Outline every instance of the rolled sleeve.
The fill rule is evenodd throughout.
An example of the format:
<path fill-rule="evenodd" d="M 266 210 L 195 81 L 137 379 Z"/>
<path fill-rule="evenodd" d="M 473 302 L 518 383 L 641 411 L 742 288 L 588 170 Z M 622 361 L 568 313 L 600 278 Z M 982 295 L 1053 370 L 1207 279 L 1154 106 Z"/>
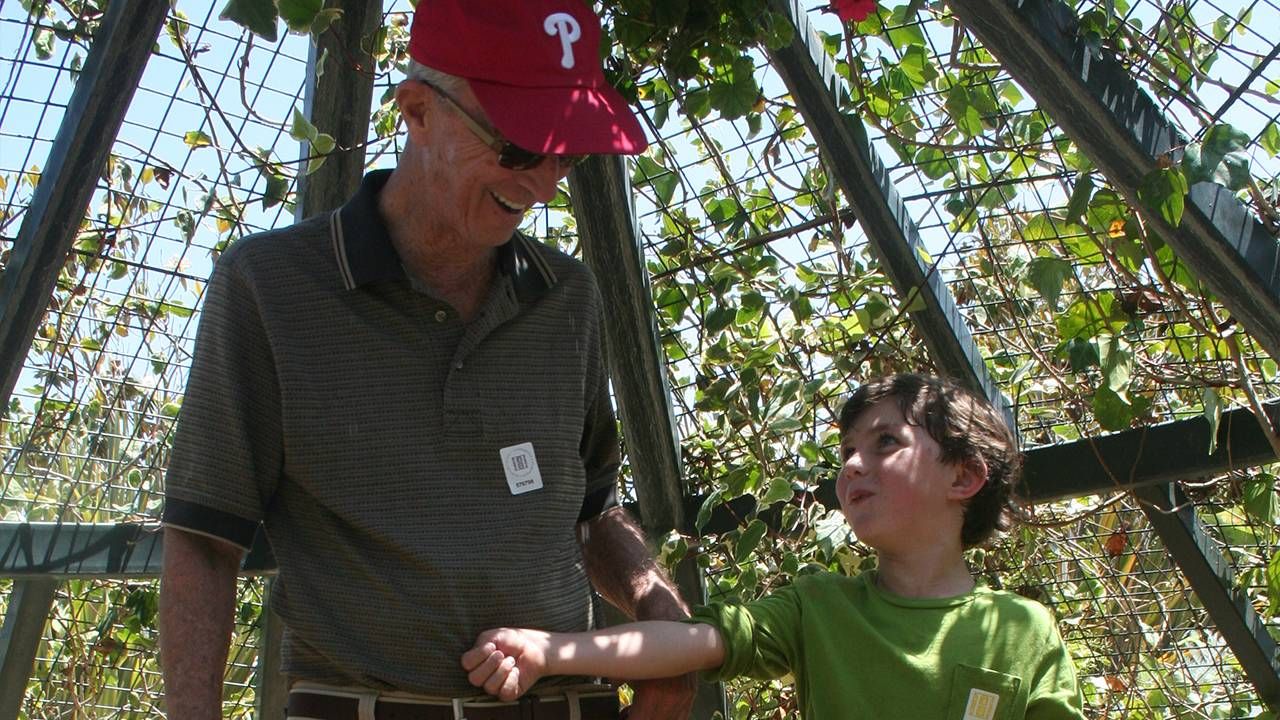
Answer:
<path fill-rule="evenodd" d="M 784 587 L 767 597 L 748 604 L 713 604 L 696 608 L 687 622 L 708 624 L 718 629 L 724 642 L 725 658 L 720 668 L 704 673 L 704 679 L 712 682 L 743 676 L 759 679 L 772 679 L 781 677 L 793 672 L 799 648 L 800 624 L 800 603 L 792 587 Z"/>

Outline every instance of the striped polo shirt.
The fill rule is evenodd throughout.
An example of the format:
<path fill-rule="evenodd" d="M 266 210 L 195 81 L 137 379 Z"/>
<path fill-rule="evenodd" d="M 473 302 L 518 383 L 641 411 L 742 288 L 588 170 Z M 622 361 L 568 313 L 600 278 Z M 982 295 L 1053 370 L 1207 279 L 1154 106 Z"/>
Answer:
<path fill-rule="evenodd" d="M 390 171 L 367 175 L 357 195 L 338 211 L 243 239 L 223 253 L 207 286 L 191 371 L 166 478 L 165 525 L 214 536 L 247 548 L 261 521 L 280 567 L 272 606 L 285 622 L 284 671 L 312 681 L 441 695 L 473 694 L 458 661 L 481 629 L 504 625 L 577 632 L 592 625 L 590 592 L 575 534 L 576 524 L 617 503 L 618 437 L 601 355 L 601 308 L 596 283 L 584 264 L 517 233 L 497 254 L 500 270 L 480 313 L 469 323 L 405 274 L 377 208 L 377 196 Z"/>

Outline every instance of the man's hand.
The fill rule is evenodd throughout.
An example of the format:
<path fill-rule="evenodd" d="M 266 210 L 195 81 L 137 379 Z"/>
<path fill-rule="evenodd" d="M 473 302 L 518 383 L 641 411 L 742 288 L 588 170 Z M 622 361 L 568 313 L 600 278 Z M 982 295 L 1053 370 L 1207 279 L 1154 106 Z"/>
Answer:
<path fill-rule="evenodd" d="M 477 638 L 475 645 L 462 656 L 462 666 L 468 673 L 468 679 L 471 684 L 506 702 L 514 701 L 524 693 L 545 674 L 549 674 L 547 661 L 548 657 L 549 635 L 541 631 L 522 629 L 501 628 L 486 631 Z"/>
<path fill-rule="evenodd" d="M 626 720 L 669 720 L 673 718 L 687 718 L 693 706 L 697 689 L 697 672 L 685 675 L 661 679 L 627 682 L 634 690 L 633 702 L 624 710 L 622 717 Z"/>

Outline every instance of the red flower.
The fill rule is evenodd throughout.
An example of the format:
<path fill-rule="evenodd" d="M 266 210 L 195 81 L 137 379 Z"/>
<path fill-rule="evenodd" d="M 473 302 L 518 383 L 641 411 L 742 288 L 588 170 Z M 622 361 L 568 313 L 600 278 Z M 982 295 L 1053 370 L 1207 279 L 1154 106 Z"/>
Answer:
<path fill-rule="evenodd" d="M 876 9 L 875 0 L 831 0 L 831 8 L 839 17 L 842 23 L 858 22 L 863 20 Z"/>

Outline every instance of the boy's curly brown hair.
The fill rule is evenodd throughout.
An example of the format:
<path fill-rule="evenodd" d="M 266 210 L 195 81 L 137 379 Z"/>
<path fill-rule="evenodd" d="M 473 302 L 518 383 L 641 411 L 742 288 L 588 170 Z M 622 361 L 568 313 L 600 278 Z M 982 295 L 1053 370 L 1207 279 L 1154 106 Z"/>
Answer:
<path fill-rule="evenodd" d="M 984 399 L 949 379 L 915 374 L 899 374 L 871 380 L 860 386 L 843 406 L 838 420 L 841 436 L 848 432 L 863 412 L 882 400 L 893 398 L 897 400 L 907 423 L 923 427 L 941 448 L 941 461 L 945 463 L 962 463 L 981 457 L 987 468 L 986 484 L 967 503 L 964 511 L 961 541 L 966 549 L 988 541 L 996 532 L 1009 529 L 1014 522 L 1016 502 L 1014 490 L 1022 469 L 1022 457 L 1013 434 L 997 411 Z"/>

